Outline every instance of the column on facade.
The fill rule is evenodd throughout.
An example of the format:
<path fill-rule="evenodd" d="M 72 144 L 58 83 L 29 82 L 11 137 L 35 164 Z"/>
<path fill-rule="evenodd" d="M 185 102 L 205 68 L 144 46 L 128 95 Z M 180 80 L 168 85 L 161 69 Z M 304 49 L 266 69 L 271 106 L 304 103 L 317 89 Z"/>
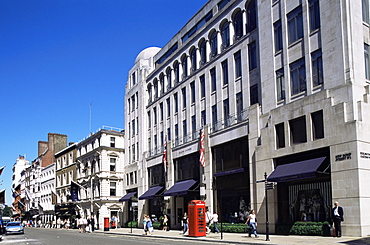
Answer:
<path fill-rule="evenodd" d="M 220 54 L 222 50 L 221 48 L 222 46 L 222 39 L 221 34 L 219 30 L 216 31 L 217 37 L 217 54 Z"/>
<path fill-rule="evenodd" d="M 231 19 L 229 22 L 229 28 L 230 34 L 229 32 L 230 36 L 230 45 L 233 45 L 234 43 L 235 37 L 234 39 L 235 34 L 234 25 L 231 23 L 233 23 Z"/>
<path fill-rule="evenodd" d="M 201 61 L 200 55 L 200 51 L 198 45 L 196 48 L 195 46 L 196 60 L 197 65 L 196 63 L 195 65 L 195 70 L 196 70 L 200 67 L 199 63 L 200 65 L 200 59 Z"/>
<path fill-rule="evenodd" d="M 243 34 L 246 34 L 247 32 L 247 28 L 246 30 L 247 24 L 247 13 L 246 9 L 243 9 L 242 12 L 243 23 L 242 26 L 243 30 Z"/>
<path fill-rule="evenodd" d="M 205 40 L 206 44 L 205 47 L 206 45 L 206 55 L 205 59 L 206 57 L 205 63 L 207 63 L 210 59 L 211 48 L 209 39 L 207 39 Z"/>

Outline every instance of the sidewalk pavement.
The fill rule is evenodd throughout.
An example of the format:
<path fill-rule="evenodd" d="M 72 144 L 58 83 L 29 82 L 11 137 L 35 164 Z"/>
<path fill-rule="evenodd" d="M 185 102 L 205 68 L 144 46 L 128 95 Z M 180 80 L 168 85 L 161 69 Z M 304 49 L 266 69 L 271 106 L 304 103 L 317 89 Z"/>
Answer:
<path fill-rule="evenodd" d="M 282 235 L 270 235 L 269 237 L 270 241 L 266 241 L 266 234 L 260 234 L 258 238 L 248 237 L 248 233 L 211 233 L 204 237 L 191 237 L 183 234 L 178 230 L 163 231 L 159 230 L 154 230 L 151 237 L 174 239 L 183 239 L 201 241 L 213 242 L 217 244 L 221 244 L 225 243 L 232 244 L 266 244 L 273 245 L 277 244 L 282 245 L 308 244 L 319 245 L 338 244 L 361 245 L 370 244 L 370 237 L 343 237 L 339 238 L 316 236 L 296 236 L 290 235 L 286 236 Z M 120 235 L 137 236 L 144 236 L 143 229 L 133 228 L 119 228 L 115 229 L 111 229 L 108 231 L 95 231 L 100 233 Z"/>

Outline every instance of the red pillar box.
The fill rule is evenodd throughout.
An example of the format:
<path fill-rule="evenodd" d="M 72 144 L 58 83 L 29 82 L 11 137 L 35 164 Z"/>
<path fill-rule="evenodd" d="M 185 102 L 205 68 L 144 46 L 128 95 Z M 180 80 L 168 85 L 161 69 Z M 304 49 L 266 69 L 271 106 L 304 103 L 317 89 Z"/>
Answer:
<path fill-rule="evenodd" d="M 110 222 L 109 217 L 104 217 L 104 231 L 109 231 L 109 229 L 110 223 L 108 222 Z"/>
<path fill-rule="evenodd" d="M 193 200 L 188 203 L 188 224 L 189 228 L 188 235 L 191 236 L 198 237 L 202 236 L 206 236 L 206 213 L 205 202 L 200 200 Z"/>

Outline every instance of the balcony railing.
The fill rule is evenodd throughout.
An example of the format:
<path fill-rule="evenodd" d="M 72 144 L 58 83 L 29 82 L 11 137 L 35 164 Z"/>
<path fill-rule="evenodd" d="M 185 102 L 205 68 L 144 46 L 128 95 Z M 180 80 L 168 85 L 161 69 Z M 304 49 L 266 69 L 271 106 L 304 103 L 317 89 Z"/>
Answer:
<path fill-rule="evenodd" d="M 244 122 L 248 120 L 248 110 L 242 110 L 241 113 L 228 116 L 229 117 L 220 120 L 214 123 L 211 128 L 211 133 L 213 133 L 223 129 L 225 129 L 234 125 Z"/>

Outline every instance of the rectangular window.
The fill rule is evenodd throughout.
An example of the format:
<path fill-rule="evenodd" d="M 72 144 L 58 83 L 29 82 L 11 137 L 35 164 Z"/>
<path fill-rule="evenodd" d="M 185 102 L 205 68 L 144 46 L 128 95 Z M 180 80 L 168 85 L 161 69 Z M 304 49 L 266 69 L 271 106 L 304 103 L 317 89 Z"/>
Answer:
<path fill-rule="evenodd" d="M 290 120 L 289 123 L 291 138 L 292 143 L 295 144 L 303 143 L 307 142 L 306 129 L 306 123 L 305 116 L 303 116 L 296 119 Z"/>
<path fill-rule="evenodd" d="M 255 104 L 259 102 L 258 89 L 258 84 L 251 86 L 250 89 L 250 105 L 251 105 Z"/>
<path fill-rule="evenodd" d="M 316 30 L 320 28 L 320 15 L 319 0 L 309 0 L 310 24 L 310 30 L 311 32 Z"/>
<path fill-rule="evenodd" d="M 303 37 L 303 27 L 302 8 L 300 7 L 298 7 L 287 15 L 288 21 L 288 38 L 289 44 L 291 44 L 296 41 Z"/>
<path fill-rule="evenodd" d="M 196 129 L 196 117 L 194 114 L 191 118 L 192 133 L 191 131 L 192 135 L 192 140 L 195 140 L 197 136 Z"/>
<path fill-rule="evenodd" d="M 363 22 L 364 22 L 368 24 L 370 24 L 370 1 L 368 0 L 362 0 L 362 18 Z"/>
<path fill-rule="evenodd" d="M 313 140 L 321 139 L 324 138 L 324 132 L 323 115 L 323 111 L 322 110 L 312 113 L 311 114 L 312 126 Z"/>
<path fill-rule="evenodd" d="M 157 135 L 154 135 L 154 143 L 153 141 L 154 145 L 154 149 L 157 150 L 158 146 L 158 142 Z"/>
<path fill-rule="evenodd" d="M 227 80 L 229 80 L 228 75 L 228 64 L 226 59 L 225 61 L 224 61 L 221 63 L 222 67 L 223 84 L 224 85 L 228 84 L 229 81 Z"/>
<path fill-rule="evenodd" d="M 183 143 L 187 143 L 187 122 L 185 119 L 183 122 Z"/>
<path fill-rule="evenodd" d="M 110 196 L 116 196 L 116 182 L 110 182 Z"/>
<path fill-rule="evenodd" d="M 277 150 L 279 148 L 284 148 L 285 146 L 285 140 L 284 127 L 284 123 L 280 123 L 280 124 L 275 125 L 276 139 L 276 146 Z"/>
<path fill-rule="evenodd" d="M 195 92 L 196 94 L 195 89 L 195 82 L 194 81 L 190 83 L 191 95 L 191 103 L 195 103 Z"/>
<path fill-rule="evenodd" d="M 313 87 L 318 86 L 323 84 L 323 69 L 322 56 L 321 49 L 317 51 L 316 51 L 311 54 L 312 64 L 312 71 Z"/>
<path fill-rule="evenodd" d="M 147 113 L 148 122 L 148 126 L 150 130 L 152 124 L 151 119 L 151 113 L 149 110 Z"/>
<path fill-rule="evenodd" d="M 306 77 L 305 62 L 304 58 L 301 59 L 295 62 L 290 65 L 291 87 L 291 94 L 294 95 L 298 94 L 302 92 L 306 91 Z"/>
<path fill-rule="evenodd" d="M 135 130 L 135 119 L 133 119 L 131 123 L 132 127 L 132 136 L 135 136 L 136 135 Z"/>
<path fill-rule="evenodd" d="M 133 163 L 136 159 L 136 151 L 135 144 L 133 144 L 132 147 L 132 161 Z"/>
<path fill-rule="evenodd" d="M 200 79 L 200 94 L 201 98 L 204 98 L 205 96 L 205 75 L 201 75 L 199 79 Z"/>
<path fill-rule="evenodd" d="M 203 127 L 206 123 L 206 111 L 204 110 L 202 111 L 201 112 L 201 124 Z"/>
<path fill-rule="evenodd" d="M 132 78 L 132 85 L 135 85 L 136 83 L 136 75 L 134 71 L 131 76 Z"/>
<path fill-rule="evenodd" d="M 155 125 L 157 125 L 157 109 L 155 106 L 153 109 L 154 124 Z"/>
<path fill-rule="evenodd" d="M 134 94 L 131 98 L 131 111 L 134 111 L 135 109 L 135 96 Z"/>
<path fill-rule="evenodd" d="M 110 147 L 115 147 L 115 137 L 110 137 Z"/>
<path fill-rule="evenodd" d="M 217 91 L 216 90 L 216 72 L 215 68 L 213 68 L 210 70 L 211 86 L 211 92 Z"/>
<path fill-rule="evenodd" d="M 274 30 L 275 52 L 277 52 L 283 49 L 283 42 L 282 31 L 281 20 L 278 20 L 278 21 L 274 23 Z"/>
<path fill-rule="evenodd" d="M 235 77 L 238 78 L 242 76 L 242 70 L 241 57 L 241 53 L 239 50 L 238 52 L 234 54 L 235 68 Z"/>
<path fill-rule="evenodd" d="M 249 65 L 249 72 L 257 67 L 257 50 L 256 43 L 255 41 L 251 43 L 248 46 Z"/>
<path fill-rule="evenodd" d="M 175 112 L 176 114 L 178 111 L 178 95 L 176 92 L 174 95 Z"/>
<path fill-rule="evenodd" d="M 167 138 L 170 142 L 171 138 L 171 128 L 167 128 Z"/>
<path fill-rule="evenodd" d="M 176 146 L 179 145 L 179 141 L 178 143 L 179 139 L 178 140 L 179 135 L 178 124 L 175 124 L 175 144 Z"/>
<path fill-rule="evenodd" d="M 216 130 L 217 132 L 218 127 L 217 129 L 217 119 L 218 121 L 217 116 L 217 105 L 213 105 L 212 108 L 212 124 L 215 132 Z"/>
<path fill-rule="evenodd" d="M 243 120 L 243 101 L 242 94 L 241 92 L 237 94 L 236 95 L 236 106 L 237 114 L 237 118 L 239 122 Z"/>
<path fill-rule="evenodd" d="M 227 127 L 231 125 L 230 116 L 229 100 L 230 99 L 226 99 L 223 101 L 224 115 L 224 123 L 225 127 Z"/>
<path fill-rule="evenodd" d="M 115 172 L 116 170 L 116 158 L 110 158 L 110 171 L 111 171 Z"/>
<path fill-rule="evenodd" d="M 368 80 L 370 80 L 370 46 L 365 43 L 364 46 L 364 51 L 365 67 L 365 78 Z"/>
<path fill-rule="evenodd" d="M 170 98 L 168 98 L 167 100 L 166 98 L 167 112 L 167 117 L 170 117 L 171 115 L 171 109 L 170 102 Z"/>
<path fill-rule="evenodd" d="M 284 73 L 284 69 L 278 69 L 280 70 L 276 71 L 276 75 L 277 97 L 277 101 L 280 101 L 285 100 L 285 86 Z"/>
<path fill-rule="evenodd" d="M 163 103 L 164 102 L 160 103 L 159 108 L 160 106 L 160 121 L 162 122 L 164 119 L 164 114 Z"/>
<path fill-rule="evenodd" d="M 182 108 L 185 109 L 186 107 L 186 88 L 184 88 L 186 87 L 182 88 L 181 93 L 182 91 Z"/>

